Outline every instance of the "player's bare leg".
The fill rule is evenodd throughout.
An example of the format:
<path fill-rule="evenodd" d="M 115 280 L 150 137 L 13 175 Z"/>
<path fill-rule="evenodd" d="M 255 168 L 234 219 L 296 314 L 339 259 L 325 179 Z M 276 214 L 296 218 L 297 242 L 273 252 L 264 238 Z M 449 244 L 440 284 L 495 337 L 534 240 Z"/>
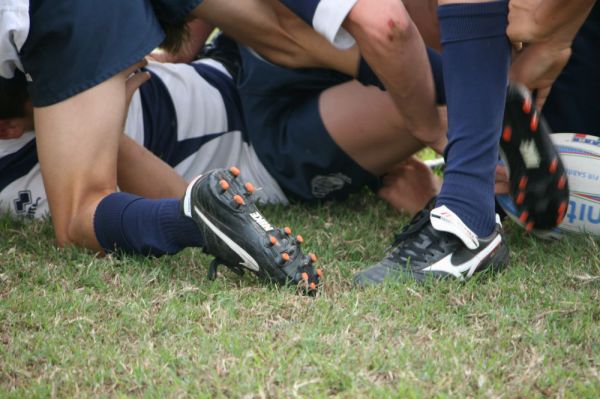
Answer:
<path fill-rule="evenodd" d="M 413 136 L 403 116 L 397 109 L 389 94 L 374 87 L 366 87 L 354 81 L 327 89 L 321 94 L 319 104 L 321 116 L 326 127 L 331 136 L 338 145 L 361 166 L 375 175 L 381 175 L 385 173 L 398 163 L 405 160 L 425 146 Z M 445 119 L 438 116 L 441 125 L 436 126 L 436 131 L 443 132 L 432 138 L 440 147 L 445 145 L 445 127 L 441 122 Z M 438 109 L 434 107 L 435 112 L 441 114 L 445 113 L 445 109 Z"/>
<path fill-rule="evenodd" d="M 38 147 L 38 153 L 58 245 L 74 244 L 101 252 L 93 227 L 93 219 L 96 208 L 101 199 L 116 190 L 116 170 L 119 139 L 124 121 L 126 97 L 125 92 L 126 72 L 122 72 L 106 81 L 69 99 L 48 107 L 36 108 L 34 112 Z M 104 101 L 108 97 L 112 101 Z"/>
<path fill-rule="evenodd" d="M 375 176 L 383 176 L 383 186 L 379 192 L 380 196 L 398 210 L 403 210 L 412 214 L 423 208 L 439 191 L 440 181 L 427 166 L 411 156 L 424 147 L 411 133 L 402 115 L 397 109 L 389 94 L 374 87 L 366 87 L 354 81 L 327 89 L 320 95 L 319 106 L 322 120 L 333 140 L 356 162 Z M 434 139 L 438 146 L 444 148 L 446 143 L 445 108 L 438 109 L 441 123 L 439 129 L 442 133 Z"/>
<path fill-rule="evenodd" d="M 394 0 L 359 0 L 348 15 L 343 25 L 356 39 L 362 54 L 390 93 L 398 109 L 404 116 L 408 127 L 419 140 L 433 147 L 439 134 L 439 117 L 435 109 L 435 90 L 424 43 L 402 2 Z"/>
<path fill-rule="evenodd" d="M 433 209 L 423 209 L 397 237 L 393 251 L 382 260 L 357 275 L 356 282 L 361 285 L 379 284 L 386 280 L 407 278 L 419 281 L 435 278 L 470 278 L 474 273 L 491 268 L 500 269 L 508 264 L 508 248 L 494 211 L 494 180 L 507 84 L 510 48 L 506 35 L 508 1 L 485 2 L 470 0 L 464 1 L 444 0 L 438 10 L 443 50 L 444 85 L 448 103 L 448 144 L 446 148 L 446 166 L 442 188 Z"/>

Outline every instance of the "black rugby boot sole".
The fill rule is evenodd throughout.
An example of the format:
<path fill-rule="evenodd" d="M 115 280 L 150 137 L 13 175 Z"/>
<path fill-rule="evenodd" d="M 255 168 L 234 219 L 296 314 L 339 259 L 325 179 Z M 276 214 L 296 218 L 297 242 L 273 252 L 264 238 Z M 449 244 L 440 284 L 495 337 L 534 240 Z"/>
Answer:
<path fill-rule="evenodd" d="M 550 129 L 536 109 L 529 91 L 523 86 L 511 84 L 508 92 L 504 117 L 504 125 L 500 145 L 501 152 L 509 171 L 510 189 L 510 194 L 516 206 L 519 219 L 523 224 L 526 230 L 530 232 L 534 229 L 549 230 L 561 223 L 567 211 L 569 195 L 568 181 L 564 166 L 550 138 Z"/>
<path fill-rule="evenodd" d="M 290 227 L 277 228 L 267 221 L 254 204 L 253 196 L 254 188 L 251 183 L 241 183 L 238 178 L 240 170 L 232 166 L 229 170 L 221 169 L 214 170 L 198 177 L 189 185 L 182 200 L 183 213 L 194 220 L 203 234 L 205 242 L 204 251 L 216 257 L 209 268 L 209 278 L 215 279 L 218 264 L 225 265 L 238 274 L 243 274 L 243 270 L 249 270 L 263 279 L 283 285 L 297 285 L 305 292 L 316 293 L 323 272 L 314 266 L 317 260 L 314 254 L 303 254 L 301 247 L 304 239 L 299 235 L 293 236 Z"/>

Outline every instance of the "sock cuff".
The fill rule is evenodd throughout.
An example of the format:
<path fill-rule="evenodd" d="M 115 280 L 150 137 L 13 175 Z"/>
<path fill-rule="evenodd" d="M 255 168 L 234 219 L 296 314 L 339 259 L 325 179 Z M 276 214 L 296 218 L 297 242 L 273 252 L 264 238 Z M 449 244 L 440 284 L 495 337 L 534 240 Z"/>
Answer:
<path fill-rule="evenodd" d="M 143 199 L 141 197 L 127 193 L 117 192 L 108 195 L 102 199 L 98 205 L 94 214 L 93 226 L 96 237 L 99 243 L 105 252 L 114 252 L 117 248 L 130 247 L 121 228 L 123 214 L 127 207 L 134 202 Z"/>
<path fill-rule="evenodd" d="M 440 25 L 441 40 L 442 44 L 458 41 L 463 41 L 481 38 L 490 37 L 505 36 L 508 23 L 508 1 L 503 0 L 499 1 L 480 3 L 463 3 L 442 5 L 438 7 L 438 17 Z"/>

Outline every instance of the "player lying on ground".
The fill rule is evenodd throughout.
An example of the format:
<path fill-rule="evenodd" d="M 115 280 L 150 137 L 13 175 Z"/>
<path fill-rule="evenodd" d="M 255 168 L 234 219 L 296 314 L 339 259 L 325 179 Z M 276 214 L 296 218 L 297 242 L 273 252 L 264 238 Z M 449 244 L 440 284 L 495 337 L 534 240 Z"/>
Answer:
<path fill-rule="evenodd" d="M 289 228 L 275 229 L 260 214 L 254 205 L 253 184 L 239 182 L 250 176 L 269 177 L 255 157 L 250 147 L 241 140 L 241 117 L 236 109 L 235 90 L 230 77 L 224 67 L 218 63 L 208 61 L 187 67 L 182 65 L 163 66 L 158 63 L 153 70 L 157 75 L 154 81 L 135 94 L 126 126 L 127 130 L 135 132 L 131 138 L 122 135 L 119 152 L 119 174 L 129 192 L 143 195 L 147 198 L 184 198 L 181 205 L 185 214 L 196 211 L 223 232 L 235 227 L 245 237 L 262 236 L 263 253 L 251 254 L 240 246 L 235 253 L 222 246 L 221 242 L 192 224 L 188 229 L 172 234 L 189 234 L 187 244 L 183 236 L 177 241 L 156 242 L 144 240 L 145 246 L 125 241 L 118 249 L 125 252 L 147 255 L 159 255 L 175 253 L 187 246 L 207 247 L 220 255 L 211 265 L 209 277 L 214 277 L 218 261 L 239 272 L 242 268 L 238 262 L 241 256 L 246 268 L 257 272 L 260 276 L 282 284 L 303 281 L 310 292 L 316 288 L 320 271 L 314 269 L 315 255 L 304 257 L 300 251 L 301 236 L 293 237 Z M 2 120 L 9 128 L 1 130 L 0 151 L 0 208 L 30 217 L 41 216 L 48 211 L 46 194 L 36 157 L 36 142 L 33 130 L 34 122 L 24 85 L 0 79 L 0 104 L 12 104 L 12 107 L 0 107 L 0 115 L 17 117 Z M 177 164 L 195 184 L 189 184 L 167 165 L 135 142 L 134 138 L 145 144 L 167 160 Z M 217 168 L 239 160 L 253 171 L 243 177 L 237 168 L 226 169 Z M 133 86 L 142 83 L 146 77 L 139 72 L 128 81 Z M 189 190 L 199 191 L 196 197 L 201 204 L 191 204 L 184 200 L 190 196 Z M 178 199 L 161 201 L 167 204 L 173 203 L 177 205 L 174 218 L 182 218 Z M 215 136 L 219 136 L 214 146 L 207 142 L 205 151 L 193 152 Z M 186 96 L 170 97 L 169 93 L 177 93 L 181 90 L 197 101 L 192 101 Z M 277 258 L 277 267 L 269 269 L 270 257 Z M 131 206 L 149 200 L 136 196 Z M 208 241 L 197 246 L 197 239 L 200 234 Z M 179 140 L 178 134 L 189 134 L 186 140 Z M 271 191 L 276 198 L 279 193 L 274 186 Z M 184 118 L 178 123 L 175 111 Z M 125 211 L 121 216 L 128 222 L 128 216 Z M 221 216 L 220 211 L 229 214 L 229 218 Z M 15 101 L 18 97 L 21 101 L 20 109 Z M 231 214 L 227 208 L 238 210 Z"/>
<path fill-rule="evenodd" d="M 227 39 L 221 38 L 209 51 L 216 59 L 207 58 L 185 65 L 151 63 L 147 68 L 154 76 L 133 95 L 125 126 L 126 137 L 122 137 L 119 155 L 119 186 L 130 192 L 150 198 L 182 196 L 189 181 L 199 174 L 232 164 L 240 166 L 242 180 L 255 182 L 255 198 L 262 202 L 287 204 L 287 195 L 300 200 L 342 199 L 366 185 L 378 189 L 381 185 L 378 177 L 392 168 L 392 177 L 383 177 L 382 196 L 395 200 L 392 205 L 415 212 L 436 194 L 439 182 L 423 163 L 408 157 L 422 146 L 406 130 L 388 95 L 380 90 L 363 86 L 346 77 L 315 84 L 314 73 L 297 71 L 294 75 L 299 83 L 298 88 L 289 87 L 288 96 L 308 96 L 307 87 L 314 87 L 315 100 L 322 94 L 322 117 L 316 112 L 286 123 L 280 115 L 280 123 L 289 125 L 288 131 L 307 132 L 305 143 L 298 143 L 288 172 L 299 171 L 292 180 L 277 174 L 278 180 L 274 179 L 255 153 L 252 138 L 248 136 L 232 74 L 237 75 L 239 56 L 236 45 Z M 14 129 L 5 131 L 0 146 L 2 174 L 13 178 L 0 187 L 0 207 L 16 214 L 41 217 L 49 210 L 36 156 L 33 129 L 30 105 L 25 105 L 22 118 L 13 118 L 7 121 Z M 346 144 L 361 137 L 363 141 L 371 135 L 381 148 L 378 153 L 382 154 L 376 163 L 368 147 L 360 154 L 359 145 L 350 145 L 359 160 L 368 164 L 369 170 L 363 168 L 331 139 L 339 140 Z M 181 178 L 175 179 L 168 170 L 162 177 L 154 171 L 150 180 L 144 151 L 132 142 L 142 145 L 175 169 Z M 0 98 L 0 104 L 12 101 L 27 104 L 26 92 L 13 90 L 9 99 Z M 266 71 L 271 79 L 287 77 L 290 71 L 274 69 Z M 275 142 L 281 132 L 267 128 L 263 134 Z M 341 124 L 337 120 L 350 121 L 354 117 L 361 121 L 352 128 Z M 341 110 L 326 112 L 333 105 L 342 102 L 348 105 Z M 272 86 L 263 85 L 262 89 L 266 95 Z M 289 158 L 290 154 L 281 154 L 272 158 Z M 359 107 L 366 100 L 370 107 Z M 333 86 L 343 79 L 347 83 Z M 277 181 L 283 182 L 284 192 Z"/>

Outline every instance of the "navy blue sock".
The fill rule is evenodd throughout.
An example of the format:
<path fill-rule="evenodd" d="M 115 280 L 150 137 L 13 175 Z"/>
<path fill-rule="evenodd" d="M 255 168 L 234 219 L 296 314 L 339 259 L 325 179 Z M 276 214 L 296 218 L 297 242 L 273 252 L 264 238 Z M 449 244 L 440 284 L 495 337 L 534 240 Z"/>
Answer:
<path fill-rule="evenodd" d="M 494 201 L 494 172 L 498 157 L 498 144 L 500 139 L 510 57 L 510 45 L 506 35 L 508 4 L 506 0 L 486 3 L 445 5 L 438 8 L 443 50 L 442 56 L 445 85 L 448 104 L 448 144 L 445 155 L 446 163 L 443 187 L 435 205 L 445 205 L 457 214 L 465 224 L 479 236 L 487 236 L 492 232 L 495 224 Z"/>
<path fill-rule="evenodd" d="M 436 103 L 439 105 L 446 105 L 446 98 L 444 84 L 442 63 L 442 59 L 439 53 L 431 48 L 427 48 L 427 54 L 430 62 L 436 93 Z M 386 90 L 382 83 L 362 56 L 359 61 L 359 65 L 357 77 L 356 79 L 362 84 L 376 86 L 383 90 Z"/>
<path fill-rule="evenodd" d="M 203 245 L 203 238 L 196 224 L 190 219 L 181 214 L 179 199 L 169 199 L 151 200 L 127 193 L 113 193 L 102 199 L 97 208 L 94 217 L 94 229 L 99 243 L 107 253 L 116 251 L 133 254 L 160 256 L 166 254 L 174 254 L 187 247 L 198 247 Z"/>

